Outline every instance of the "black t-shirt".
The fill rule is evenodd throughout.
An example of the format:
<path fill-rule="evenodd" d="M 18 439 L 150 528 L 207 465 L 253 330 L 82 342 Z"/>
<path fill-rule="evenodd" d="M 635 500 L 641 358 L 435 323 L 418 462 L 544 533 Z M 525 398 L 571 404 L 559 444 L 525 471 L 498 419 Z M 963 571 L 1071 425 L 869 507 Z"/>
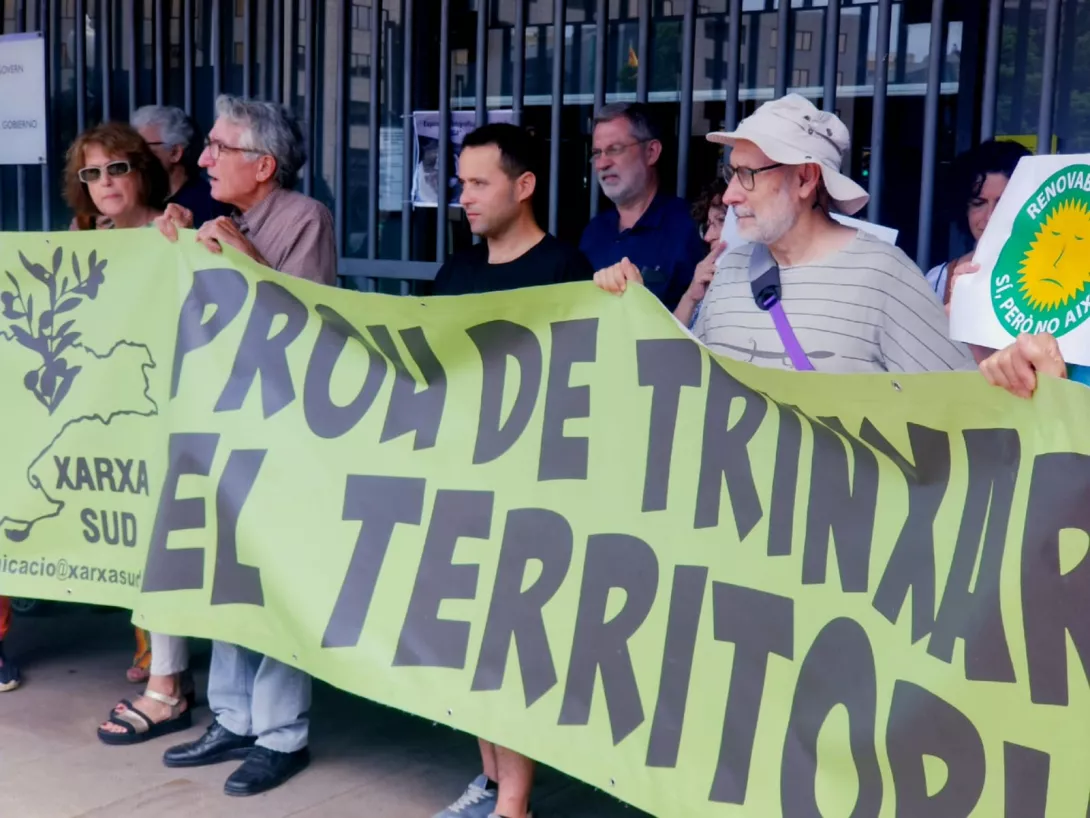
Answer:
<path fill-rule="evenodd" d="M 540 242 L 521 256 L 509 262 L 489 264 L 487 243 L 483 242 L 453 256 L 442 266 L 435 279 L 433 294 L 446 296 L 507 290 L 592 279 L 594 271 L 589 262 L 578 249 L 563 243 L 547 233 Z"/>

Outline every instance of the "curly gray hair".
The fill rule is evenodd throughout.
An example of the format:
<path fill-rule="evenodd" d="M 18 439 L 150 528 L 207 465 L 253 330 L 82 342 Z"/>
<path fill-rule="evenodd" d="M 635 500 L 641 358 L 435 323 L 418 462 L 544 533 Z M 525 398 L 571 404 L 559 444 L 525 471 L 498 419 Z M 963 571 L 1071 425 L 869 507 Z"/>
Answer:
<path fill-rule="evenodd" d="M 252 153 L 272 156 L 276 162 L 276 181 L 281 187 L 289 188 L 293 187 L 307 158 L 302 129 L 292 111 L 285 106 L 270 102 L 254 100 L 228 95 L 221 95 L 216 102 L 216 118 L 221 118 L 244 128 L 239 147 Z"/>

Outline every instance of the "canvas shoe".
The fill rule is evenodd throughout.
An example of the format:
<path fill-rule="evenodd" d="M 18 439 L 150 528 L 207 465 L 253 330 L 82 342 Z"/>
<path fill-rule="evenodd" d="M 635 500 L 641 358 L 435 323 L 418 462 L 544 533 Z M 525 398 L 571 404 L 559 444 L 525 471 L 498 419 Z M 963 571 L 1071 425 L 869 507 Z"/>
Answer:
<path fill-rule="evenodd" d="M 490 818 L 497 804 L 497 791 L 487 789 L 488 778 L 482 773 L 470 783 L 464 793 L 454 802 L 442 811 L 436 814 L 433 818 Z"/>

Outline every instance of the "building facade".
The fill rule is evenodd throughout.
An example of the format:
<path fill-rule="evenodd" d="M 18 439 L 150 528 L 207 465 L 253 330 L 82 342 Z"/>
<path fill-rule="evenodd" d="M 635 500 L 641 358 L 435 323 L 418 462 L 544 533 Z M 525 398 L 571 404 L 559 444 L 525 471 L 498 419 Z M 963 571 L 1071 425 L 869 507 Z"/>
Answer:
<path fill-rule="evenodd" d="M 854 136 L 844 169 L 873 192 L 871 218 L 900 230 L 900 245 L 925 267 L 959 249 L 963 238 L 951 234 L 943 193 L 949 163 L 957 153 L 993 133 L 1071 153 L 1090 149 L 1090 0 L 792 0 L 781 9 L 777 0 L 2 0 L 2 33 L 41 29 L 47 36 L 50 152 L 46 166 L 0 168 L 0 225 L 4 230 L 62 228 L 69 220 L 59 193 L 64 150 L 81 128 L 105 119 L 125 119 L 139 105 L 157 102 L 182 106 L 207 130 L 218 92 L 247 94 L 289 103 L 306 123 L 312 157 L 300 185 L 330 206 L 336 217 L 346 283 L 366 289 L 425 292 L 439 260 L 471 239 L 457 208 L 419 206 L 411 193 L 421 157 L 415 155 L 414 113 L 434 112 L 435 122 L 482 121 L 492 111 L 502 111 L 539 133 L 548 149 L 549 176 L 539 182 L 541 219 L 572 242 L 601 202 L 588 159 L 593 111 L 606 102 L 641 99 L 651 104 L 668 134 L 664 184 L 691 198 L 717 173 L 723 156 L 703 135 L 736 122 L 762 101 L 792 89 L 839 113 Z M 440 125 L 434 173 L 453 175 L 454 155 Z"/>

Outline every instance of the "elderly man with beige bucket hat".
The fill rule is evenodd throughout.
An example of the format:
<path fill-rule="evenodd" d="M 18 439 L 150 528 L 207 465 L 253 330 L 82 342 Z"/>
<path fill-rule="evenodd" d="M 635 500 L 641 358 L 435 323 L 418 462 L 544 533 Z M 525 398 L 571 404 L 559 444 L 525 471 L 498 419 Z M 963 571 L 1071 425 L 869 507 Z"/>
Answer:
<path fill-rule="evenodd" d="M 917 267 L 900 249 L 867 233 L 841 225 L 829 214 L 853 215 L 868 203 L 868 193 L 840 169 L 850 145 L 848 129 L 835 115 L 819 110 L 803 97 L 793 94 L 764 104 L 733 131 L 709 133 L 707 139 L 732 148 L 723 172 L 728 184 L 723 200 L 737 218 L 737 232 L 748 244 L 731 249 L 713 275 L 696 276 L 674 315 L 687 326 L 698 303 L 702 305 L 692 330 L 696 338 L 718 353 L 763 366 L 838 373 L 937 371 L 974 368 L 970 352 L 949 338 L 946 313 Z M 595 280 L 603 289 L 620 294 L 629 281 L 640 283 L 639 271 L 625 262 L 597 272 Z"/>

